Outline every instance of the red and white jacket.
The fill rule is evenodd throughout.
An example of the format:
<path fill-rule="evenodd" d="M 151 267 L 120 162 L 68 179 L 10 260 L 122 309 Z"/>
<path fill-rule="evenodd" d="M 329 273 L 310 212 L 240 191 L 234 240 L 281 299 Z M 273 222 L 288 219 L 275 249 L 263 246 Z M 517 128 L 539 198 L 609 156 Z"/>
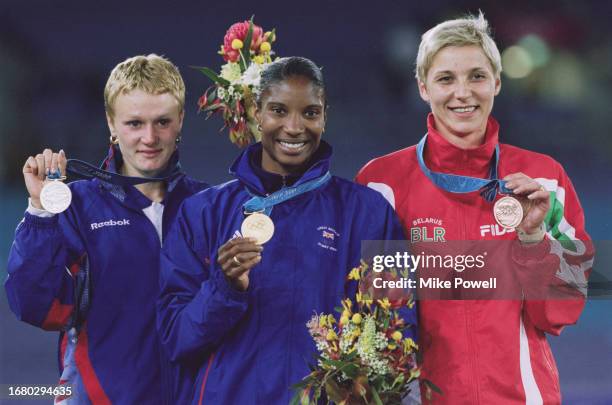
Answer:
<path fill-rule="evenodd" d="M 584 287 L 579 289 L 567 287 L 567 299 L 548 299 L 530 300 L 528 296 L 522 300 L 424 300 L 419 302 L 419 345 L 423 354 L 422 375 L 440 388 L 444 394 L 432 393 L 431 402 L 438 404 L 556 404 L 561 402 L 558 372 L 545 333 L 559 335 L 564 326 L 576 323 L 584 305 L 587 279 L 593 262 L 593 247 L 585 230 L 584 215 L 571 181 L 560 164 L 548 156 L 500 143 L 499 178 L 519 171 L 536 180 L 551 193 L 551 209 L 546 217 L 547 237 L 532 248 L 519 248 L 513 260 L 526 265 L 526 277 L 549 274 L 554 283 Z M 356 181 L 381 192 L 394 207 L 401 220 L 407 235 L 414 241 L 430 238 L 434 235 L 443 235 L 442 240 L 517 240 L 516 231 L 507 232 L 496 224 L 493 214 L 493 203 L 489 203 L 476 192 L 461 194 L 447 192 L 433 184 L 419 168 L 415 145 L 371 161 L 357 173 Z M 428 137 L 423 158 L 431 171 L 487 178 L 498 137 L 499 124 L 492 118 L 488 120 L 485 143 L 475 149 L 463 150 L 449 143 L 435 130 L 433 116 L 428 117 Z M 575 246 L 573 250 L 560 249 L 555 241 L 567 241 Z"/>

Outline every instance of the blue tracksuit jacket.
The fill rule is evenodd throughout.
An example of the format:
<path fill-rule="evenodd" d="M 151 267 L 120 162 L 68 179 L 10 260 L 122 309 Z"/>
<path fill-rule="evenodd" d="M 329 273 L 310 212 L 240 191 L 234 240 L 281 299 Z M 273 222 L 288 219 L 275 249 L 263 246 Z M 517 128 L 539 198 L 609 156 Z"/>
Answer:
<path fill-rule="evenodd" d="M 275 206 L 270 214 L 275 226 L 274 237 L 264 245 L 261 262 L 251 270 L 249 289 L 245 292 L 236 291 L 226 280 L 217 262 L 217 249 L 238 233 L 244 217 L 242 205 L 253 194 L 264 195 L 270 191 L 265 188 L 260 169 L 256 167 L 262 144 L 254 144 L 242 153 L 230 169 L 237 179 L 203 191 L 185 201 L 162 249 L 161 288 L 158 321 L 161 339 L 172 360 L 184 364 L 183 373 L 192 382 L 183 384 L 182 403 L 215 404 L 287 404 L 294 393 L 289 388 L 309 373 L 308 363 L 313 363 L 315 347 L 305 325 L 314 313 L 332 313 L 346 295 L 354 295 L 355 290 L 345 283 L 348 272 L 360 262 L 361 240 L 404 239 L 403 231 L 391 207 L 379 193 L 335 176 L 321 187 Z M 332 148 L 323 141 L 313 164 L 297 181 L 296 185 L 319 177 L 328 172 Z M 408 322 L 416 323 L 412 311 Z"/>
<path fill-rule="evenodd" d="M 79 404 L 152 404 L 175 403 L 169 396 L 174 389 L 175 379 L 160 345 L 155 326 L 155 303 L 159 288 L 158 279 L 160 241 L 155 227 L 141 210 L 152 203 L 132 186 L 121 187 L 94 179 L 70 183 L 73 196 L 71 207 L 63 213 L 50 218 L 37 217 L 28 213 L 18 226 L 9 257 L 8 276 L 5 285 L 10 307 L 19 319 L 47 330 L 62 330 L 60 338 L 60 374 L 69 363 L 74 369 L 68 374 Z M 85 257 L 88 263 L 91 283 L 89 311 L 73 346 L 69 343 L 66 328 L 74 309 L 75 281 L 82 272 Z M 164 205 L 162 230 L 165 235 L 184 198 L 204 189 L 204 185 L 179 173 L 169 180 Z M 121 158 L 118 148 L 112 148 L 106 162 L 106 169 L 114 172 Z M 172 161 L 177 164 L 177 155 Z"/>

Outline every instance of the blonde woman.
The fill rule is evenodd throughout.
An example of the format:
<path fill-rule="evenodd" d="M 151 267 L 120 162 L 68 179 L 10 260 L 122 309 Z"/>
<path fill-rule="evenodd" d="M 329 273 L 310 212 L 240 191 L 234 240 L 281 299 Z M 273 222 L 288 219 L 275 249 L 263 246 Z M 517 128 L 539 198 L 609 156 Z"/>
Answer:
<path fill-rule="evenodd" d="M 358 174 L 357 181 L 380 191 L 393 203 L 413 243 L 431 239 L 435 242 L 470 240 L 489 240 L 506 241 L 509 253 L 505 261 L 520 283 L 524 296 L 517 294 L 514 300 L 424 300 L 419 303 L 419 341 L 423 356 L 423 376 L 441 388 L 443 395 L 433 394 L 432 403 L 459 404 L 560 403 L 559 377 L 545 334 L 558 335 L 565 326 L 576 322 L 584 305 L 587 275 L 591 266 L 593 254 L 585 228 L 583 212 L 571 182 L 561 165 L 548 156 L 500 143 L 500 126 L 491 114 L 494 100 L 501 90 L 501 63 L 499 50 L 490 35 L 487 22 L 482 15 L 446 21 L 423 34 L 417 58 L 416 76 L 421 97 L 432 108 L 427 120 L 427 133 L 419 144 L 370 161 Z M 525 215 L 517 217 L 517 227 L 506 230 L 499 228 L 494 217 L 494 202 L 502 199 L 502 194 L 514 195 L 518 200 L 532 201 Z M 553 300 L 549 294 L 553 289 L 556 295 Z"/>
<path fill-rule="evenodd" d="M 46 330 L 60 331 L 59 353 L 61 378 L 56 401 L 66 404 L 116 404 L 175 403 L 171 397 L 174 383 L 169 363 L 163 354 L 155 328 L 155 301 L 158 293 L 159 255 L 162 242 L 181 202 L 187 197 L 202 189 L 205 185 L 188 178 L 180 168 L 177 151 L 184 114 L 185 87 L 178 69 L 168 59 L 153 54 L 129 58 L 116 66 L 110 74 L 104 93 L 107 120 L 110 132 L 110 150 L 101 168 L 78 162 L 68 162 L 68 168 L 89 179 L 71 183 L 72 201 L 67 211 L 57 214 L 46 211 L 41 204 L 41 192 L 47 176 L 66 172 L 66 158 L 64 152 L 55 153 L 49 149 L 27 159 L 22 170 L 29 197 L 29 206 L 22 222 L 18 225 L 8 264 L 8 278 L 5 285 L 10 307 L 19 319 Z"/>

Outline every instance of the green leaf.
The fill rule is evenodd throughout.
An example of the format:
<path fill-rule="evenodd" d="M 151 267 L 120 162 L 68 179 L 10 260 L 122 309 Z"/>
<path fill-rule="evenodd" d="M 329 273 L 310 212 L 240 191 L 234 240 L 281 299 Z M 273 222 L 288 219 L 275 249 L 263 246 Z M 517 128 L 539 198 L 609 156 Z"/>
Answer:
<path fill-rule="evenodd" d="M 384 405 L 375 387 L 372 386 L 371 388 L 372 396 L 376 404 L 377 405 Z"/>
<path fill-rule="evenodd" d="M 300 401 L 300 393 L 296 393 L 292 398 L 289 404 L 290 405 L 299 405 Z"/>
<path fill-rule="evenodd" d="M 422 379 L 423 383 L 431 388 L 431 389 L 439 394 L 441 394 L 443 393 L 441 389 L 428 379 Z"/>
<path fill-rule="evenodd" d="M 325 388 L 329 398 L 334 402 L 339 403 L 346 399 L 347 394 L 345 390 L 341 389 L 338 385 L 333 379 L 328 379 L 325 384 Z"/>
<path fill-rule="evenodd" d="M 222 107 L 222 105 L 220 104 L 216 104 L 212 105 L 201 110 L 204 112 L 214 111 L 215 110 Z"/>
<path fill-rule="evenodd" d="M 354 351 L 348 354 L 344 357 L 344 361 L 351 361 L 355 359 L 357 357 L 358 353 L 357 351 Z"/>
<path fill-rule="evenodd" d="M 211 80 L 216 83 L 220 84 L 222 86 L 226 86 L 230 85 L 230 82 L 223 78 L 217 75 L 214 71 L 209 68 L 205 67 L 190 66 L 190 67 L 198 70 L 205 75 Z"/>
<path fill-rule="evenodd" d="M 253 35 L 254 25 L 253 21 L 254 19 L 254 15 L 252 15 L 249 24 L 249 28 L 245 39 L 243 48 L 244 52 L 241 52 L 244 63 L 244 69 L 246 70 L 251 63 L 250 49 Z"/>
<path fill-rule="evenodd" d="M 337 307 L 334 307 L 334 310 L 339 313 L 342 313 L 343 311 L 343 307 L 339 306 L 335 306 Z"/>
<path fill-rule="evenodd" d="M 391 388 L 392 390 L 395 389 L 396 386 L 401 387 L 403 384 L 405 379 L 403 374 L 399 374 L 395 379 L 392 384 Z"/>
<path fill-rule="evenodd" d="M 360 369 L 357 365 L 350 363 L 342 367 L 342 370 L 349 378 L 354 379 L 356 378 L 360 370 Z"/>

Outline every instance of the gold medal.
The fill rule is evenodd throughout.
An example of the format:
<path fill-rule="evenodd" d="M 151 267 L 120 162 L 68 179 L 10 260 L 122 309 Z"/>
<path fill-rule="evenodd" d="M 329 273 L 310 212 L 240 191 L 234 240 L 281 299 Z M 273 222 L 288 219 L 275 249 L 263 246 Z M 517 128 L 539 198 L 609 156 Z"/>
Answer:
<path fill-rule="evenodd" d="M 493 211 L 496 222 L 502 227 L 508 229 L 514 229 L 520 224 L 523 218 L 523 209 L 521 203 L 515 198 L 509 196 L 505 196 L 497 201 L 494 205 Z"/>
<path fill-rule="evenodd" d="M 63 212 L 69 207 L 72 199 L 72 194 L 70 188 L 60 180 L 50 180 L 48 179 L 43 186 L 40 196 L 40 201 L 43 208 L 47 211 L 56 214 Z"/>
<path fill-rule="evenodd" d="M 264 214 L 255 212 L 257 213 L 249 214 L 243 221 L 241 227 L 242 236 L 246 238 L 248 237 L 256 239 L 256 243 L 262 245 L 271 239 L 274 233 L 274 224 L 270 217 Z"/>

